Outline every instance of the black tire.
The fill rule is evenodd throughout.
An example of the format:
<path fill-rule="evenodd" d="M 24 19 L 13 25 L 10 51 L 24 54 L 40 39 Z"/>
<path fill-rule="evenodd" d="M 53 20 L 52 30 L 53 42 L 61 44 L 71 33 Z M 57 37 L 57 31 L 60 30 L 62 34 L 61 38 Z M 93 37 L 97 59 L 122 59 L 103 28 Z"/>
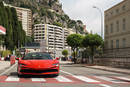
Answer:
<path fill-rule="evenodd" d="M 19 78 L 23 77 L 23 75 L 19 74 L 18 75 Z"/>

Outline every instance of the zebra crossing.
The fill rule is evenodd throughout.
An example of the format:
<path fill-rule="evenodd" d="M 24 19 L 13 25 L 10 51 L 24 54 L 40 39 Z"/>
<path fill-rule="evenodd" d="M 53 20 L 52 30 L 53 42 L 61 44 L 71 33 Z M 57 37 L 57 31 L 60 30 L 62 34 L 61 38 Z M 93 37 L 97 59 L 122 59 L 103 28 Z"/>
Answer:
<path fill-rule="evenodd" d="M 105 76 L 72 76 L 68 75 L 64 76 L 62 75 L 58 75 L 60 76 L 50 78 L 46 78 L 36 77 L 37 78 L 33 77 L 27 78 L 22 77 L 24 78 L 20 78 L 17 76 L 0 76 L 0 83 L 7 82 L 14 83 L 12 82 L 17 83 L 22 83 L 26 82 L 31 83 L 40 83 L 38 82 L 43 83 L 81 83 L 96 84 L 114 84 L 112 83 L 117 84 L 130 84 L 130 77 L 112 76 L 111 77 Z"/>

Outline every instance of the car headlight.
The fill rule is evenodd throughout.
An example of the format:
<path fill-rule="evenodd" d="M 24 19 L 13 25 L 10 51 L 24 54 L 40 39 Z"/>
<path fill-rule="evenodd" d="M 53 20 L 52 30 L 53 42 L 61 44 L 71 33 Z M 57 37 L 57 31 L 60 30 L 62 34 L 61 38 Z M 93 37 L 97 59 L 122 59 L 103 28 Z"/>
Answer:
<path fill-rule="evenodd" d="M 54 66 L 59 66 L 59 63 L 54 63 L 56 64 L 51 64 Z"/>

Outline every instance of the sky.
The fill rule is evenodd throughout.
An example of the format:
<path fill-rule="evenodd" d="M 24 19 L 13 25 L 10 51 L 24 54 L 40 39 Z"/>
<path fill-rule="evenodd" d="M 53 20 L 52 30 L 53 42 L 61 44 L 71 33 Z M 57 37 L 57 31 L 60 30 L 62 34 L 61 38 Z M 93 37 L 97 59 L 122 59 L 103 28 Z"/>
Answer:
<path fill-rule="evenodd" d="M 66 14 L 69 15 L 70 18 L 76 20 L 81 20 L 86 26 L 88 32 L 92 31 L 94 33 L 99 33 L 97 34 L 101 35 L 101 12 L 95 8 L 92 7 L 95 6 L 99 8 L 102 12 L 102 13 L 104 17 L 104 11 L 117 4 L 122 1 L 124 0 L 59 0 L 60 2 L 61 4 L 62 2 L 63 9 Z"/>

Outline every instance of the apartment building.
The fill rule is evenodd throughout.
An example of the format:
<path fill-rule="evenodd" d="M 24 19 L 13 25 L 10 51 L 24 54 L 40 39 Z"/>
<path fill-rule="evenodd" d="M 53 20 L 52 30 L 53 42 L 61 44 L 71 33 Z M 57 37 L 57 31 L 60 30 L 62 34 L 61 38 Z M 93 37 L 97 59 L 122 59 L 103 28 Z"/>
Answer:
<path fill-rule="evenodd" d="M 45 46 L 40 46 L 43 47 L 46 52 L 50 52 L 54 54 L 56 54 L 53 56 L 58 57 L 62 56 L 62 52 L 64 44 L 64 40 L 63 36 L 64 38 L 63 29 L 64 28 L 56 26 L 47 24 L 35 24 L 34 27 L 34 38 L 35 42 L 43 43 L 41 44 Z"/>
<path fill-rule="evenodd" d="M 27 36 L 31 36 L 32 34 L 32 11 L 29 9 L 22 8 L 18 7 L 15 7 L 19 21 L 23 22 L 22 23 L 23 30 L 25 31 Z"/>
<path fill-rule="evenodd" d="M 108 57 L 130 57 L 130 0 L 125 0 L 116 5 L 105 11 L 105 30 L 104 34 L 105 44 L 104 55 Z"/>
<path fill-rule="evenodd" d="M 22 26 L 24 31 L 25 31 L 27 36 L 31 36 L 32 34 L 32 11 L 29 9 L 18 7 L 13 6 L 5 3 L 3 1 L 4 6 L 14 7 L 16 10 L 18 18 L 18 20 L 22 22 Z"/>
<path fill-rule="evenodd" d="M 77 32 L 72 29 L 70 29 L 59 27 L 54 25 L 44 24 L 35 24 L 34 27 L 34 38 L 35 42 L 37 42 L 41 43 L 41 49 L 40 47 L 41 51 L 48 52 L 49 52 L 56 55 L 53 56 L 57 57 L 61 57 L 62 55 L 63 57 L 62 52 L 64 49 L 68 50 L 70 54 L 68 55 L 71 55 L 71 48 L 67 45 L 67 41 L 66 40 L 68 35 L 76 33 Z"/>

